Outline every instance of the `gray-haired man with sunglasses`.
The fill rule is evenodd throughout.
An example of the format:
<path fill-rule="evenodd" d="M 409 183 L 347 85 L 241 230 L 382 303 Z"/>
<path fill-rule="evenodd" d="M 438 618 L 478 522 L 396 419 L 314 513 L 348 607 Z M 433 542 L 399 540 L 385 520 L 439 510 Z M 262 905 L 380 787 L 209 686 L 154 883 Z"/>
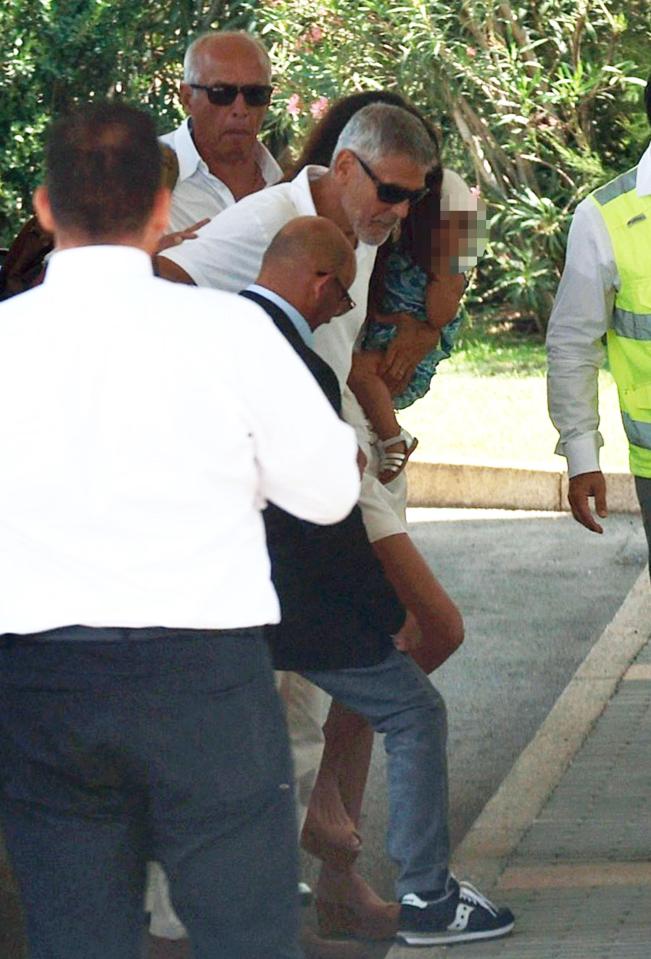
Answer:
<path fill-rule="evenodd" d="M 243 32 L 222 31 L 202 34 L 191 43 L 184 58 L 184 79 L 180 86 L 180 99 L 188 115 L 179 128 L 160 139 L 176 153 L 180 171 L 173 192 L 170 226 L 173 231 L 180 231 L 216 215 L 242 197 L 277 182 L 281 176 L 280 167 L 257 138 L 271 97 L 271 65 L 266 50 L 254 37 Z"/>
<path fill-rule="evenodd" d="M 357 272 L 349 293 L 355 303 L 335 321 L 314 330 L 314 350 L 336 373 L 343 394 L 342 415 L 356 428 L 358 441 L 370 463 L 363 477 L 360 505 L 368 536 L 393 588 L 417 619 L 435 619 L 437 643 L 427 671 L 438 667 L 463 640 L 462 617 L 408 537 L 404 520 L 404 476 L 390 485 L 379 484 L 368 422 L 346 385 L 355 343 L 366 315 L 368 286 L 376 251 L 424 192 L 427 173 L 437 159 L 431 139 L 421 120 L 399 107 L 378 102 L 362 108 L 349 120 L 339 136 L 329 168 L 307 165 L 291 182 L 282 183 L 244 199 L 212 220 L 191 243 L 185 243 L 159 257 L 160 272 L 169 278 L 237 291 L 256 280 L 265 249 L 279 230 L 296 217 L 318 215 L 334 221 L 355 248 Z M 304 798 L 317 771 L 322 751 L 321 728 L 324 717 L 323 690 L 387 734 L 389 727 L 378 716 L 386 717 L 398 699 L 394 717 L 406 718 L 413 734 L 414 705 L 412 680 L 437 703 L 422 716 L 429 736 L 414 735 L 411 743 L 429 741 L 433 752 L 418 763 L 421 772 L 431 777 L 420 789 L 393 764 L 391 854 L 402 865 L 396 891 L 401 904 L 389 909 L 380 935 L 396 934 L 407 943 L 424 946 L 487 939 L 507 934 L 514 924 L 511 912 L 495 907 L 467 883 L 459 883 L 449 871 L 445 706 L 412 661 L 394 651 L 391 660 L 407 682 L 404 686 L 386 672 L 378 681 L 357 669 L 321 669 L 285 674 L 281 693 L 289 706 L 290 729 L 300 798 Z M 379 712 L 372 717 L 367 705 L 376 694 Z M 415 646 L 415 636 L 400 644 L 400 650 Z M 377 936 L 378 917 L 373 917 L 369 926 Z M 362 931 L 356 916 L 348 930 Z M 341 870 L 336 882 L 338 903 L 341 886 Z M 320 686 L 306 687 L 305 678 Z M 292 662 L 277 663 L 291 669 Z"/>

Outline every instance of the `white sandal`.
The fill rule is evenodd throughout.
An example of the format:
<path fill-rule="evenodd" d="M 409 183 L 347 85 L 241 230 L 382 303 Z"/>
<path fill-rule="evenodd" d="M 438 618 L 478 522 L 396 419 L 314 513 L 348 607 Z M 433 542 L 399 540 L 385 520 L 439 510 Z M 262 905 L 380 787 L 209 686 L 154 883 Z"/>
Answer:
<path fill-rule="evenodd" d="M 406 430 L 401 428 L 399 435 L 385 440 L 378 440 L 376 444 L 379 454 L 378 478 L 381 483 L 386 484 L 394 480 L 404 469 L 411 455 L 418 445 L 418 439 L 411 436 Z M 389 451 L 390 447 L 394 446 L 399 443 L 404 443 L 405 450 L 395 450 Z"/>

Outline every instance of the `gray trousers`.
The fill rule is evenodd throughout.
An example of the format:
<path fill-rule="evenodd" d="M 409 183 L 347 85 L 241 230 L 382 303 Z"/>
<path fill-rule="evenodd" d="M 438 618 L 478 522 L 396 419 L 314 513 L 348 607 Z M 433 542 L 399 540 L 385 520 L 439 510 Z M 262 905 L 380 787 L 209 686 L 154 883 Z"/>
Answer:
<path fill-rule="evenodd" d="M 206 633 L 169 630 L 101 630 L 73 627 L 52 637 L 0 637 L 0 814 L 25 913 L 31 959 L 140 959 L 143 928 L 143 898 L 146 862 L 153 858 L 164 864 L 178 912 L 189 932 L 195 959 L 299 959 L 297 906 L 298 858 L 290 762 L 283 713 L 276 693 L 266 642 L 257 628 Z"/>

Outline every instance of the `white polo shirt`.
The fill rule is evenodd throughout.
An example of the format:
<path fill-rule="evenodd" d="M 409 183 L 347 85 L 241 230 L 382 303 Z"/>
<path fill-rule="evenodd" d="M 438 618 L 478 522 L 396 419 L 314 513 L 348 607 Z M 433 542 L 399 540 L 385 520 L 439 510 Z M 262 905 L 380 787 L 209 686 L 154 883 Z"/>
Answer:
<path fill-rule="evenodd" d="M 326 173 L 326 167 L 306 166 L 292 182 L 282 183 L 246 197 L 222 213 L 200 230 L 197 238 L 165 251 L 162 255 L 176 263 L 199 285 L 239 292 L 256 280 L 265 250 L 278 231 L 289 221 L 299 216 L 317 215 L 309 183 Z M 338 378 L 342 391 L 344 417 L 356 430 L 359 443 L 372 466 L 364 473 L 360 503 L 370 541 L 405 532 L 404 510 L 406 489 L 402 475 L 390 489 L 377 481 L 377 456 L 372 444 L 368 421 L 353 394 L 346 385 L 352 360 L 352 352 L 366 317 L 369 283 L 377 248 L 360 242 L 355 249 L 357 273 L 349 292 L 356 305 L 354 309 L 317 328 L 314 337 L 314 350 L 332 367 Z"/>
<path fill-rule="evenodd" d="M 127 246 L 88 246 L 53 254 L 44 285 L 0 304 L 0 583 L 0 632 L 30 633 L 73 624 L 93 626 L 232 628 L 279 621 L 279 606 L 271 578 L 261 511 L 268 499 L 299 517 L 322 524 L 342 520 L 357 500 L 359 485 L 354 432 L 337 418 L 308 370 L 262 309 L 241 297 L 169 283 L 153 277 L 147 254 Z"/>
<path fill-rule="evenodd" d="M 223 181 L 210 172 L 207 165 L 198 152 L 192 138 L 187 118 L 177 129 L 160 137 L 160 141 L 170 147 L 176 154 L 179 167 L 178 179 L 173 191 L 170 219 L 170 232 L 180 230 L 208 217 L 212 218 L 236 202 L 231 190 Z M 255 159 L 266 186 L 277 183 L 282 178 L 282 170 L 270 153 L 261 143 L 257 141 L 255 149 Z"/>

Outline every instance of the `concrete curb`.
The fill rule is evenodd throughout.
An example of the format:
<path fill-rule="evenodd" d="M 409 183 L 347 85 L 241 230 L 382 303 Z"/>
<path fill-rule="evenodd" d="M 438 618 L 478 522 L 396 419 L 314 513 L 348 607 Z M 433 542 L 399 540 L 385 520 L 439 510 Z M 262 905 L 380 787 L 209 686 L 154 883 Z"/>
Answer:
<path fill-rule="evenodd" d="M 493 887 L 504 870 L 507 860 L 541 810 L 598 718 L 610 700 L 623 674 L 649 638 L 651 619 L 651 592 L 649 588 L 649 571 L 645 566 L 613 620 L 606 628 L 559 698 L 534 738 L 522 753 L 494 796 L 488 802 L 454 853 L 453 868 L 457 875 L 469 877 L 480 886 Z"/>
<path fill-rule="evenodd" d="M 513 467 L 499 467 L 425 462 L 411 459 L 407 467 L 409 493 L 408 507 L 442 507 L 489 508 L 563 511 L 568 509 L 567 501 L 568 481 L 565 471 L 536 470 Z M 639 507 L 632 475 L 623 473 L 608 473 L 606 477 L 608 492 L 608 508 L 613 513 L 638 513 Z"/>

